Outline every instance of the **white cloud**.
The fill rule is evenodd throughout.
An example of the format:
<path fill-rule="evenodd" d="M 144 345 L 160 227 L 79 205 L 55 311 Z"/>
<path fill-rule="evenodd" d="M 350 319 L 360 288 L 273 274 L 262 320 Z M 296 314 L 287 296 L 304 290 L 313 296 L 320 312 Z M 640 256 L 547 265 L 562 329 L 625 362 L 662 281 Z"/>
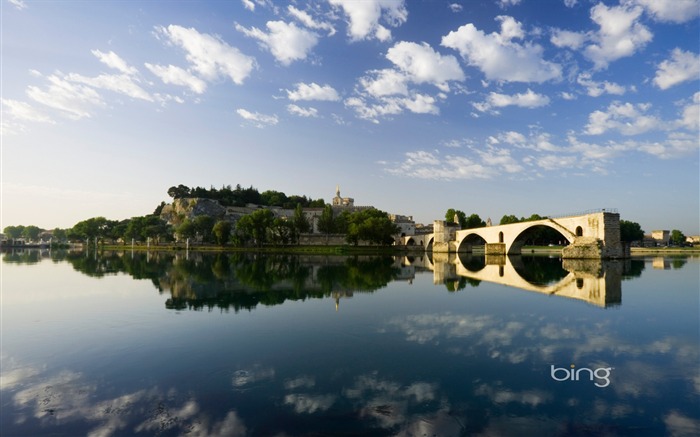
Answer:
<path fill-rule="evenodd" d="M 589 122 L 585 128 L 585 133 L 589 135 L 599 135 L 611 130 L 615 130 L 624 135 L 637 135 L 651 130 L 660 128 L 662 124 L 661 120 L 654 116 L 646 115 L 647 110 L 652 106 L 649 104 L 640 104 L 634 105 L 630 103 L 613 102 L 608 106 L 607 111 L 595 111 L 589 115 Z"/>
<path fill-rule="evenodd" d="M 276 115 L 267 115 L 255 112 L 254 113 L 241 108 L 236 110 L 236 113 L 245 120 L 251 122 L 255 127 L 262 128 L 268 126 L 275 125 L 278 123 L 278 119 Z"/>
<path fill-rule="evenodd" d="M 517 173 L 523 170 L 523 166 L 513 157 L 509 149 L 500 149 L 490 146 L 483 150 L 477 150 L 472 148 L 468 151 L 469 155 L 448 155 L 442 156 L 436 152 L 423 151 L 407 152 L 404 161 L 390 166 L 385 169 L 389 174 L 422 179 L 449 180 L 489 179 L 503 173 Z"/>
<path fill-rule="evenodd" d="M 340 100 L 340 97 L 335 89 L 329 85 L 320 85 L 313 82 L 309 84 L 301 83 L 295 84 L 296 88 L 295 90 L 286 90 L 289 99 L 293 101 L 305 100 L 306 101 L 312 100 L 329 101 L 336 101 Z"/>
<path fill-rule="evenodd" d="M 174 24 L 167 27 L 157 27 L 157 35 L 164 35 L 169 42 L 183 48 L 186 52 L 186 59 L 192 64 L 192 68 L 205 79 L 211 81 L 224 76 L 228 77 L 236 84 L 242 84 L 256 66 L 255 59 L 243 54 L 236 48 L 229 45 L 216 36 L 199 33 L 195 28 L 185 28 Z"/>
<path fill-rule="evenodd" d="M 377 103 L 368 103 L 363 96 L 359 97 L 354 97 L 346 99 L 345 104 L 349 108 L 353 109 L 358 117 L 378 124 L 380 118 L 399 114 L 407 110 L 414 113 L 429 114 L 438 114 L 439 110 L 436 105 L 437 101 L 434 97 L 423 94 L 414 93 L 404 97 L 385 97 L 379 98 Z"/>
<path fill-rule="evenodd" d="M 636 3 L 644 8 L 647 14 L 648 14 L 658 21 L 679 23 L 683 23 L 694 19 L 700 15 L 700 0 L 635 0 Z"/>
<path fill-rule="evenodd" d="M 278 12 L 276 7 L 271 0 L 240 0 L 245 8 L 251 11 L 255 11 L 255 7 L 259 6 L 272 9 L 276 13 Z"/>
<path fill-rule="evenodd" d="M 206 90 L 207 86 L 206 82 L 186 70 L 176 66 L 170 65 L 167 66 L 155 65 L 149 63 L 145 63 L 146 68 L 163 81 L 164 83 L 169 84 L 188 87 L 192 91 L 198 94 L 202 94 Z"/>
<path fill-rule="evenodd" d="M 492 92 L 489 94 L 485 102 L 475 103 L 474 107 L 481 112 L 485 112 L 489 111 L 493 108 L 499 108 L 509 106 L 516 106 L 526 108 L 535 108 L 547 105 L 550 101 L 549 97 L 533 92 L 530 88 L 525 93 L 521 93 L 513 95 L 509 95 Z"/>
<path fill-rule="evenodd" d="M 116 69 L 121 72 L 125 74 L 130 75 L 137 74 L 138 70 L 134 67 L 130 66 L 120 57 L 112 51 L 105 53 L 98 50 L 92 50 L 91 53 L 97 57 L 100 61 L 111 68 Z"/>
<path fill-rule="evenodd" d="M 8 2 L 20 10 L 27 8 L 27 7 L 26 3 L 22 0 L 8 0 Z"/>
<path fill-rule="evenodd" d="M 4 115 L 8 115 L 17 120 L 33 122 L 41 122 L 54 124 L 54 122 L 51 118 L 36 109 L 27 103 L 9 99 L 1 99 L 2 103 L 5 108 Z"/>
<path fill-rule="evenodd" d="M 300 414 L 311 414 L 320 411 L 326 411 L 335 403 L 336 397 L 335 395 L 318 395 L 293 393 L 285 395 L 284 400 L 284 404 L 293 406 L 295 413 Z"/>
<path fill-rule="evenodd" d="M 522 0 L 496 0 L 497 5 L 502 9 L 505 9 L 511 6 L 514 6 L 520 4 Z"/>
<path fill-rule="evenodd" d="M 153 101 L 152 96 L 137 84 L 133 76 L 125 74 L 117 74 L 111 75 L 107 74 L 103 74 L 96 77 L 88 77 L 75 73 L 71 73 L 65 77 L 70 81 L 83 84 L 88 85 L 94 88 L 98 88 L 116 92 L 126 95 L 130 97 L 147 101 Z"/>
<path fill-rule="evenodd" d="M 569 31 L 560 29 L 553 29 L 551 39 L 550 37 L 550 42 L 556 46 L 562 48 L 569 48 L 576 50 L 583 46 L 586 41 L 587 37 L 585 33 Z"/>
<path fill-rule="evenodd" d="M 377 123 L 379 118 L 397 114 L 406 111 L 422 114 L 439 114 L 438 101 L 446 98 L 445 93 L 450 90 L 448 80 L 464 80 L 464 75 L 456 58 L 452 56 L 443 56 L 433 50 L 429 45 L 406 42 L 399 42 L 389 49 L 386 56 L 396 67 L 391 69 L 372 70 L 358 80 L 359 84 L 355 91 L 358 96 L 346 100 L 345 105 L 354 110 L 358 117 Z M 425 94 L 409 88 L 410 83 L 420 84 L 428 83 L 437 87 L 440 92 L 435 95 Z"/>
<path fill-rule="evenodd" d="M 365 0 L 361 1 L 351 0 L 329 0 L 329 3 L 335 7 L 340 7 L 348 18 L 350 22 L 348 29 L 348 34 L 353 41 L 375 38 L 381 41 L 387 41 L 391 39 L 391 34 L 390 30 L 378 23 L 382 20 L 392 27 L 396 27 L 407 21 L 408 12 L 403 0 Z"/>
<path fill-rule="evenodd" d="M 503 141 L 509 144 L 515 145 L 522 144 L 526 142 L 526 137 L 522 134 L 518 132 L 513 131 L 509 131 L 498 135 L 499 140 Z"/>
<path fill-rule="evenodd" d="M 360 83 L 366 92 L 376 98 L 393 95 L 408 95 L 408 79 L 405 74 L 393 69 L 383 69 L 383 70 L 368 71 L 369 75 L 361 78 Z"/>
<path fill-rule="evenodd" d="M 578 0 L 564 0 L 564 2 L 565 6 L 569 8 L 573 8 L 577 3 Z"/>
<path fill-rule="evenodd" d="M 370 104 L 361 98 L 359 97 L 352 97 L 345 100 L 345 106 L 355 111 L 356 115 L 360 118 L 370 121 L 374 123 L 378 123 L 380 118 L 401 113 L 403 109 L 398 98 L 386 99 L 377 104 Z"/>
<path fill-rule="evenodd" d="M 682 82 L 690 80 L 697 80 L 700 76 L 700 55 L 684 51 L 676 47 L 671 54 L 671 58 L 660 63 L 654 79 L 653 80 L 654 84 L 663 90 L 667 89 Z"/>
<path fill-rule="evenodd" d="M 483 164 L 506 172 L 507 173 L 517 173 L 524 170 L 523 166 L 518 163 L 511 155 L 510 149 L 500 149 L 490 146 L 485 150 L 477 150 L 477 153 L 480 157 Z"/>
<path fill-rule="evenodd" d="M 104 106 L 104 102 L 100 96 L 93 88 L 79 84 L 73 83 L 65 78 L 59 77 L 58 73 L 47 77 L 49 84 L 45 90 L 35 86 L 29 86 L 27 89 L 27 95 L 34 101 L 49 107 L 60 111 L 69 118 L 74 119 L 86 118 L 91 116 L 90 111 L 97 106 Z"/>
<path fill-rule="evenodd" d="M 635 148 L 633 142 L 622 143 L 610 142 L 606 145 L 601 145 L 593 143 L 586 143 L 579 140 L 572 134 L 568 138 L 569 146 L 566 150 L 567 152 L 576 154 L 580 157 L 579 159 L 590 162 L 608 161 L 624 152 Z"/>
<path fill-rule="evenodd" d="M 561 97 L 565 100 L 574 100 L 576 99 L 576 95 L 566 92 L 561 92 Z"/>
<path fill-rule="evenodd" d="M 452 3 L 448 5 L 448 6 L 451 11 L 457 13 L 462 11 L 463 10 L 463 6 L 460 4 L 456 3 Z"/>
<path fill-rule="evenodd" d="M 693 154 L 697 155 L 700 150 L 700 144 L 696 133 L 691 134 L 680 132 L 671 132 L 664 141 L 651 143 L 634 143 L 634 147 L 639 150 L 662 159 L 673 159 Z"/>
<path fill-rule="evenodd" d="M 439 110 L 436 105 L 436 99 L 431 96 L 423 94 L 414 94 L 411 98 L 407 98 L 402 100 L 403 105 L 410 111 L 414 113 L 427 114 L 438 114 Z"/>
<path fill-rule="evenodd" d="M 313 118 L 318 117 L 318 110 L 312 107 L 304 108 L 294 104 L 288 104 L 287 107 L 288 112 L 294 115 L 307 118 L 311 117 Z"/>
<path fill-rule="evenodd" d="M 255 27 L 248 29 L 237 23 L 235 28 L 249 37 L 256 39 L 283 65 L 290 65 L 293 61 L 306 59 L 310 51 L 318 43 L 318 36 L 314 33 L 305 29 L 297 27 L 294 23 L 288 23 L 281 21 L 268 21 L 266 24 L 268 31 L 267 33 Z"/>
<path fill-rule="evenodd" d="M 600 82 L 593 81 L 590 73 L 580 73 L 577 79 L 577 83 L 585 87 L 588 95 L 594 97 L 598 97 L 604 94 L 623 95 L 627 90 L 625 87 L 616 83 L 606 81 Z"/>
<path fill-rule="evenodd" d="M 691 104 L 684 106 L 681 119 L 677 123 L 679 126 L 697 134 L 700 129 L 700 91 L 694 94 Z"/>
<path fill-rule="evenodd" d="M 500 16 L 496 19 L 501 22 L 501 29 L 499 33 L 486 34 L 470 23 L 465 25 L 443 37 L 440 45 L 457 50 L 469 65 L 479 68 L 485 75 L 488 80 L 493 80 L 513 82 L 535 82 L 540 83 L 550 80 L 560 79 L 562 75 L 562 69 L 560 65 L 546 61 L 542 57 L 543 48 L 536 44 L 527 42 L 517 43 L 512 39 L 521 39 L 525 36 L 520 24 L 511 17 Z"/>
<path fill-rule="evenodd" d="M 630 56 L 645 46 L 652 40 L 653 35 L 648 28 L 638 21 L 643 11 L 641 7 L 632 7 L 628 4 L 623 4 L 619 6 L 608 7 L 600 3 L 591 9 L 591 19 L 600 27 L 599 31 L 591 36 L 593 43 L 584 48 L 584 55 L 593 62 L 596 69 L 604 69 L 611 62 L 624 57 Z"/>
<path fill-rule="evenodd" d="M 465 77 L 456 58 L 450 55 L 443 56 L 436 52 L 426 43 L 420 44 L 402 41 L 396 44 L 388 50 L 386 57 L 392 62 L 411 79 L 414 83 L 430 83 L 434 85 L 444 92 L 449 91 L 448 81 L 452 80 L 463 81 Z"/>
<path fill-rule="evenodd" d="M 337 32 L 331 23 L 315 20 L 309 13 L 298 9 L 293 6 L 289 5 L 288 8 L 288 13 L 300 22 L 305 26 L 312 29 L 324 30 L 328 32 L 328 37 L 333 35 Z"/>

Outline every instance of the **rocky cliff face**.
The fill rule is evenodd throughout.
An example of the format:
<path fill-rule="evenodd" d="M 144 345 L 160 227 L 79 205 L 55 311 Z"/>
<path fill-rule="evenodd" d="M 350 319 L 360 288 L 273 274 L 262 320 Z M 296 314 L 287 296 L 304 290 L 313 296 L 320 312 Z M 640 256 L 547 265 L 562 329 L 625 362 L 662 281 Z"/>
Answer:
<path fill-rule="evenodd" d="M 207 215 L 217 219 L 225 218 L 226 212 L 226 208 L 220 205 L 216 200 L 200 198 L 182 198 L 174 200 L 172 204 L 165 205 L 160 213 L 161 218 L 171 224 L 176 225 L 180 223 L 186 218 L 192 219 L 197 216 L 203 215 Z"/>

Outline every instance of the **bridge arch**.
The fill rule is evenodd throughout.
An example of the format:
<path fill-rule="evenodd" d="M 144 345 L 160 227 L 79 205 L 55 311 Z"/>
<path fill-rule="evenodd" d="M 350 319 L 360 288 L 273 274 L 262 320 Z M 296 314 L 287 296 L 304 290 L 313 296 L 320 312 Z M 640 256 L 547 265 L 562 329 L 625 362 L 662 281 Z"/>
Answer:
<path fill-rule="evenodd" d="M 544 235 L 539 237 L 548 240 L 553 237 L 552 231 L 561 237 L 557 239 L 557 241 L 566 240 L 569 244 L 573 243 L 575 238 L 570 231 L 555 223 L 543 221 L 537 221 L 519 231 L 518 233 L 513 236 L 508 245 L 508 254 L 520 254 L 522 246 L 528 242 L 528 237 L 539 238 L 532 235 L 538 230 L 551 230 L 548 235 Z M 538 243 L 535 239 L 532 243 Z M 544 244 L 547 242 L 539 242 Z"/>
<path fill-rule="evenodd" d="M 481 246 L 486 245 L 487 241 L 484 237 L 477 232 L 470 232 L 465 234 L 461 240 L 457 249 L 458 252 L 472 252 L 472 246 L 476 245 Z"/>

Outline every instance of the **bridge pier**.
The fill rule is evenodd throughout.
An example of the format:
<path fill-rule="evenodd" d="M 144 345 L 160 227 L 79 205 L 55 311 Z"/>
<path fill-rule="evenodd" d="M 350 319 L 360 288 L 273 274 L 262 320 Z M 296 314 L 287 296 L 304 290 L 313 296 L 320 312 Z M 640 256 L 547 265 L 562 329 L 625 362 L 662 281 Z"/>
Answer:
<path fill-rule="evenodd" d="M 491 255 L 504 256 L 506 255 L 506 247 L 505 243 L 486 243 L 484 247 L 485 255 L 487 256 Z"/>

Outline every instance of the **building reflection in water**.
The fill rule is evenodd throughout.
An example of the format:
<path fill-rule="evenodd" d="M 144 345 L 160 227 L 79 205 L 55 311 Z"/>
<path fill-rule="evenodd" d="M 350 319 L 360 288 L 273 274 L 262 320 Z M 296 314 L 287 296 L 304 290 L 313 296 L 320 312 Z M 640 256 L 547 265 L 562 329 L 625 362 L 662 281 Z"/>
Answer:
<path fill-rule="evenodd" d="M 529 291 L 581 300 L 603 308 L 621 304 L 621 284 L 626 261 L 552 259 L 545 257 L 500 256 L 474 256 L 470 254 L 454 254 L 436 253 L 431 257 L 418 257 L 411 260 L 411 265 L 433 271 L 434 284 L 447 284 L 449 290 L 458 287 L 449 283 L 468 279 L 472 284 L 479 281 L 486 281 Z"/>

